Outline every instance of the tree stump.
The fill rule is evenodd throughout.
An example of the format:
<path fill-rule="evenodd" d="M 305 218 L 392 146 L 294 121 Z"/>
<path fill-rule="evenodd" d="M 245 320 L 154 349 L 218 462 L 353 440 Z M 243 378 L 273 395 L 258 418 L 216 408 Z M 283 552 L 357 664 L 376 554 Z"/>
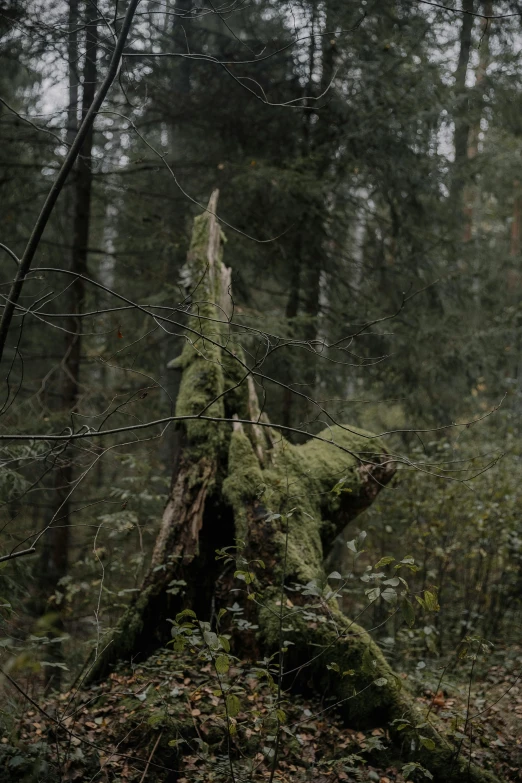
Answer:
<path fill-rule="evenodd" d="M 395 464 L 380 440 L 363 430 L 341 425 L 332 426 L 298 446 L 286 439 L 283 426 L 272 425 L 260 411 L 254 379 L 232 324 L 231 274 L 222 260 L 223 236 L 215 216 L 218 193 L 213 193 L 207 212 L 195 219 L 191 245 L 183 277 L 190 295 L 185 346 L 180 357 L 169 364 L 182 372 L 177 409 L 180 445 L 171 487 L 148 573 L 119 625 L 112 642 L 93 666 L 90 680 L 101 679 L 116 663 L 143 658 L 171 639 L 172 619 L 187 607 L 210 629 L 216 616 L 230 603 L 230 591 L 239 588 L 244 600 L 245 631 L 231 636 L 235 656 L 275 656 L 279 692 L 306 687 L 337 696 L 338 710 L 351 726 L 385 725 L 406 758 L 420 762 L 441 783 L 492 781 L 496 778 L 460 760 L 432 722 L 427 725 L 369 633 L 340 613 L 323 564 L 335 537 L 370 504 L 395 473 Z"/>

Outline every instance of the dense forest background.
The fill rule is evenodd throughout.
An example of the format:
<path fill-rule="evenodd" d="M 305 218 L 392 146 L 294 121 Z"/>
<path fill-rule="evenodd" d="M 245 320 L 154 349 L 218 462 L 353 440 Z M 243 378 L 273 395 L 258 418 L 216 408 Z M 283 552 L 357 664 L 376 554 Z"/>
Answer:
<path fill-rule="evenodd" d="M 115 80 L 45 229 L 11 325 L 1 366 L 0 473 L 0 557 L 34 545 L 34 553 L 0 563 L 0 663 L 37 694 L 71 686 L 91 652 L 103 648 L 149 564 L 179 444 L 179 433 L 165 420 L 174 415 L 181 374 L 173 362 L 186 342 L 184 305 L 193 282 L 182 275 L 193 221 L 219 188 L 218 216 L 227 238 L 224 258 L 232 270 L 234 336 L 230 344 L 243 346 L 263 411 L 297 444 L 338 421 L 379 433 L 399 464 L 394 480 L 336 544 L 329 558 L 330 570 L 344 572 L 352 561 L 344 540 L 366 531 L 365 547 L 341 600 L 352 616 L 366 605 L 360 576 L 383 556 L 412 557 L 420 569 L 410 576 L 416 590 L 436 589 L 441 610 L 409 628 L 385 601 L 375 601 L 360 619 L 396 666 L 425 678 L 447 663 L 466 638 L 516 671 L 522 604 L 522 525 L 519 508 L 522 389 L 522 236 L 521 5 L 515 0 L 424 2 L 420 0 L 264 0 L 196 3 L 191 0 L 140 0 Z M 5 307 L 15 270 L 49 189 L 104 77 L 127 4 L 104 0 L 1 0 L 0 5 L 0 294 Z M 52 442 L 48 436 L 90 430 L 115 430 L 105 438 Z M 3 731 L 11 732 L 24 700 L 11 693 Z"/>

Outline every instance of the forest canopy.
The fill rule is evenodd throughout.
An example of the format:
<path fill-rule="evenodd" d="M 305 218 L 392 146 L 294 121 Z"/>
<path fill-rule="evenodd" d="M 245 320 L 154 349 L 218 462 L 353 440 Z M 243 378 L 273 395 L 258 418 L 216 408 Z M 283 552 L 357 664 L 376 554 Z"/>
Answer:
<path fill-rule="evenodd" d="M 520 441 L 522 398 L 522 126 L 520 120 L 522 5 L 516 0 L 98 0 L 0 0 L 0 781 L 224 782 L 420 781 L 493 783 L 520 780 L 522 716 Z"/>

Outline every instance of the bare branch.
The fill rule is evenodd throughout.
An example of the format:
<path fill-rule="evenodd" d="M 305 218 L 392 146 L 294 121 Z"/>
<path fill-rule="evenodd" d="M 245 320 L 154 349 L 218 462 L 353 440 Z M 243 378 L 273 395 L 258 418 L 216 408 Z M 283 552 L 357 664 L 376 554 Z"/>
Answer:
<path fill-rule="evenodd" d="M 0 563 L 15 559 L 16 558 L 32 554 L 36 551 L 36 547 L 32 546 L 24 550 L 21 550 L 17 552 L 13 552 L 8 555 L 2 556 L 0 558 Z"/>
<path fill-rule="evenodd" d="M 419 3 L 444 10 L 451 13 L 460 14 L 476 17 L 486 20 L 495 20 L 511 18 L 522 17 L 522 13 L 514 13 L 494 15 L 488 15 L 463 9 L 449 7 L 439 3 L 431 2 L 431 0 L 418 0 Z"/>

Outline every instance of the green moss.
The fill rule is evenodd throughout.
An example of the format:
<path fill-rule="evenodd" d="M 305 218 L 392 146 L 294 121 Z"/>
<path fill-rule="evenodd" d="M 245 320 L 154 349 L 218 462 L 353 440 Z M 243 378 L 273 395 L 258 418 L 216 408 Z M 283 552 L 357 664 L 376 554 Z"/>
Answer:
<path fill-rule="evenodd" d="M 237 484 L 237 488 L 246 497 L 253 498 L 259 489 L 259 485 L 262 481 L 262 471 L 251 443 L 243 429 L 233 431 L 230 442 L 228 464 L 228 484 L 231 488 Z M 246 479 L 247 485 L 244 484 Z"/>
<path fill-rule="evenodd" d="M 224 392 L 225 384 L 221 345 L 223 337 L 223 328 L 219 322 L 220 314 L 214 303 L 219 301 L 219 287 L 221 275 L 221 250 L 213 270 L 209 264 L 208 255 L 210 215 L 205 213 L 195 219 L 190 249 L 187 261 L 187 274 L 191 284 L 194 300 L 188 322 L 186 342 L 181 355 L 169 365 L 183 370 L 176 406 L 176 416 L 194 415 L 204 411 L 204 415 L 223 419 L 225 413 L 223 397 L 215 403 L 211 402 Z M 215 455 L 225 444 L 226 434 L 222 424 L 193 420 L 186 423 L 189 446 L 194 458 Z"/>
<path fill-rule="evenodd" d="M 235 414 L 241 419 L 248 419 L 250 416 L 248 405 L 248 384 L 245 378 L 244 355 L 241 347 L 226 341 L 228 351 L 222 351 L 222 366 L 224 378 L 224 387 L 231 390 L 224 396 L 225 415 L 230 418 Z"/>
<path fill-rule="evenodd" d="M 205 410 L 204 415 L 219 418 L 224 418 L 224 409 L 223 398 L 213 402 L 223 391 L 224 387 L 223 371 L 218 360 L 212 360 L 195 355 L 191 363 L 186 368 L 183 374 L 176 406 L 176 416 L 196 415 Z M 190 449 L 195 459 L 205 456 L 212 457 L 223 447 L 226 437 L 226 429 L 223 424 L 194 419 L 186 422 L 186 430 Z"/>
<path fill-rule="evenodd" d="M 319 577 L 322 572 L 323 553 L 321 537 L 327 529 L 330 538 L 334 535 L 343 500 L 351 492 L 356 496 L 361 486 L 358 453 L 382 452 L 381 444 L 368 438 L 363 430 L 347 430 L 337 426 L 325 430 L 322 435 L 342 448 L 314 439 L 297 447 L 282 439 L 272 453 L 271 463 L 262 469 L 246 434 L 237 432 L 231 435 L 227 478 L 223 490 L 228 501 L 234 508 L 237 538 L 247 534 L 247 507 L 259 499 L 259 487 L 266 486 L 262 501 L 267 511 L 282 514 L 295 507 L 288 523 L 287 571 L 295 579 L 305 582 Z M 219 316 L 215 303 L 220 300 L 222 249 L 211 270 L 208 258 L 210 215 L 206 213 L 195 219 L 191 245 L 187 262 L 187 274 L 193 288 L 193 303 L 186 346 L 176 363 L 183 371 L 175 414 L 182 416 L 196 415 L 204 409 L 207 416 L 248 418 L 248 384 L 243 380 L 242 350 L 235 346 L 237 358 L 219 347 L 229 337 L 227 325 L 215 321 Z M 224 424 L 196 420 L 186 422 L 189 449 L 192 459 L 215 458 L 224 453 L 231 429 Z M 282 554 L 286 547 L 286 520 L 273 525 L 273 543 L 281 556 L 276 559 L 280 571 L 283 561 Z M 331 492 L 333 485 L 343 479 L 343 496 Z M 222 395 L 228 387 L 232 391 Z"/>
<path fill-rule="evenodd" d="M 162 727 L 171 723 L 167 715 L 161 712 L 155 712 L 148 716 L 146 723 L 149 727 L 155 729 Z"/>
<path fill-rule="evenodd" d="M 234 514 L 236 537 L 239 541 L 245 541 L 248 531 L 247 508 L 259 495 L 264 485 L 263 473 L 251 443 L 243 429 L 233 431 L 230 439 L 227 477 L 223 483 L 223 495 L 228 504 L 233 508 Z"/>
<path fill-rule="evenodd" d="M 313 619 L 303 613 L 302 608 L 296 608 L 294 615 L 286 613 L 284 639 L 292 642 L 285 660 L 285 669 L 290 670 L 307 662 L 307 670 L 313 679 L 315 689 L 319 692 L 334 691 L 339 705 L 339 710 L 353 725 L 381 725 L 387 710 L 393 710 L 401 686 L 378 646 L 364 629 L 347 618 L 335 607 L 331 607 L 327 617 L 319 614 Z M 274 588 L 264 596 L 264 605 L 259 614 L 260 634 L 270 649 L 278 649 L 280 640 L 279 603 L 280 592 Z M 386 681 L 379 686 L 371 684 L 377 680 Z"/>
<path fill-rule="evenodd" d="M 370 726 L 387 726 L 392 738 L 408 757 L 420 763 L 432 773 L 435 783 L 460 783 L 464 780 L 474 783 L 499 783 L 496 776 L 469 763 L 465 758 L 456 758 L 455 749 L 445 738 L 439 729 L 437 718 L 431 715 L 431 723 L 426 723 L 426 714 L 420 710 L 400 678 L 395 675 L 378 646 L 364 629 L 352 622 L 336 609 L 332 609 L 326 622 L 307 621 L 297 609 L 294 617 L 285 617 L 284 639 L 293 642 L 285 658 L 285 669 L 292 673 L 284 684 L 288 687 L 295 676 L 295 669 L 304 665 L 308 682 L 312 682 L 315 692 L 333 694 L 337 712 L 341 714 L 347 724 L 363 728 Z M 270 597 L 259 615 L 261 636 L 272 651 L 280 647 L 278 591 L 273 587 Z M 436 743 L 433 750 L 426 749 L 419 741 L 420 734 Z M 399 731 L 398 726 L 409 722 L 410 727 Z"/>
<path fill-rule="evenodd" d="M 192 311 L 194 315 L 199 315 L 201 319 L 191 318 L 188 325 L 197 324 L 194 328 L 203 336 L 212 336 L 220 326 L 214 319 L 220 320 L 223 316 L 216 305 L 220 300 L 221 296 L 220 285 L 221 285 L 222 249 L 225 238 L 221 231 L 217 258 L 214 258 L 214 266 L 210 266 L 209 257 L 210 223 L 213 217 L 208 213 L 195 217 L 190 248 L 185 268 L 186 274 L 190 284 L 193 301 Z"/>
<path fill-rule="evenodd" d="M 266 468 L 262 469 L 248 438 L 243 432 L 235 432 L 230 443 L 228 473 L 223 489 L 227 499 L 234 509 L 238 537 L 242 538 L 246 533 L 246 508 L 260 497 L 260 487 L 264 487 L 262 500 L 267 512 L 284 515 L 293 509 L 291 516 L 275 523 L 273 531 L 273 544 L 279 553 L 276 559 L 276 579 L 280 579 L 286 552 L 286 572 L 289 580 L 304 583 L 322 577 L 324 556 L 321 535 L 325 527 L 332 526 L 331 537 L 342 527 L 341 505 L 351 502 L 350 496 L 357 497 L 361 486 L 359 467 L 361 460 L 370 459 L 369 452 L 383 454 L 383 445 L 367 438 L 369 434 L 361 430 L 349 431 L 339 426 L 323 431 L 321 437 L 330 439 L 332 443 L 314 439 L 300 446 L 296 446 L 281 438 Z M 331 491 L 341 479 L 343 492 L 338 494 Z M 288 521 L 288 542 L 286 529 Z"/>

